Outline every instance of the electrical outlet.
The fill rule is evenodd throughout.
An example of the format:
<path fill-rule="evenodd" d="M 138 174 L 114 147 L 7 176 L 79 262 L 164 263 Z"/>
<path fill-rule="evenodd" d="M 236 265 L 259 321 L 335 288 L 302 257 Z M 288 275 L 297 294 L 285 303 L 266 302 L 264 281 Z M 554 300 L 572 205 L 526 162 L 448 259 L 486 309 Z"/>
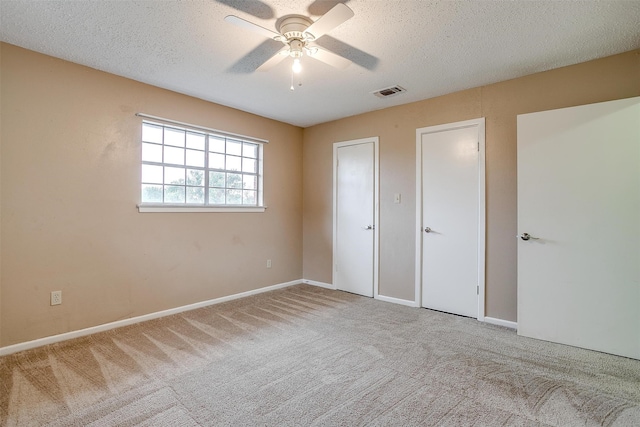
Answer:
<path fill-rule="evenodd" d="M 272 262 L 269 258 L 266 262 L 266 266 L 267 268 L 271 268 L 272 266 Z"/>
<path fill-rule="evenodd" d="M 51 299 L 50 303 L 53 307 L 53 305 L 58 305 L 62 304 L 62 291 L 52 291 L 51 294 Z"/>

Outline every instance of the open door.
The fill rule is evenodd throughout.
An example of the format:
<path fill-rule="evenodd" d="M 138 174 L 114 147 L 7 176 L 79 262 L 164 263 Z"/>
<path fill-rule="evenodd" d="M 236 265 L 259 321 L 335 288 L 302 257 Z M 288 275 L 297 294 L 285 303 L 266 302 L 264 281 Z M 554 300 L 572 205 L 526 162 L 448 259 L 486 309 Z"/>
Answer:
<path fill-rule="evenodd" d="M 640 359 L 640 97 L 523 115 L 518 116 L 518 223 L 519 233 L 518 260 L 518 331 L 521 335 Z"/>

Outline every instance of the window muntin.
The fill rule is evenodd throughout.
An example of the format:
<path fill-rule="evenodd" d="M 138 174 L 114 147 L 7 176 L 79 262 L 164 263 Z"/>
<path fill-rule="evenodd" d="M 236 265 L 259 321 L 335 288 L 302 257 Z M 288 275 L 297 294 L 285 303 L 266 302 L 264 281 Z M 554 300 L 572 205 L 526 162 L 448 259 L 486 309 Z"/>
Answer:
<path fill-rule="evenodd" d="M 262 144 L 208 132 L 200 132 L 176 126 L 143 121 L 142 128 L 141 204 L 254 207 L 262 206 L 262 183 L 261 168 Z"/>

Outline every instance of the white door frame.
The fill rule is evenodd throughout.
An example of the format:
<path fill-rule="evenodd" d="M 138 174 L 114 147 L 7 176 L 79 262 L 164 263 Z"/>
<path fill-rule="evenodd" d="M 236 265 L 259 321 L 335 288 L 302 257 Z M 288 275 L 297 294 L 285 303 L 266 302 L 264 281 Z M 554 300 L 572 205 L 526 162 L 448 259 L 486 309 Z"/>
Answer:
<path fill-rule="evenodd" d="M 415 306 L 422 307 L 422 247 L 423 235 L 422 210 L 423 206 L 422 189 L 422 135 L 474 126 L 478 126 L 479 144 L 478 167 L 478 245 L 478 321 L 484 321 L 485 313 L 485 242 L 486 231 L 485 212 L 486 208 L 485 193 L 485 118 L 475 119 L 421 128 L 416 129 L 416 228 L 415 291 Z"/>
<path fill-rule="evenodd" d="M 379 254 L 379 137 L 369 137 L 367 138 L 333 143 L 333 240 L 332 245 L 332 283 L 337 263 L 336 249 L 337 245 L 337 196 L 338 150 L 340 147 L 370 143 L 374 143 L 374 240 L 373 252 L 374 256 L 373 267 L 373 292 L 374 298 L 378 298 Z M 336 283 L 333 283 L 334 288 Z"/>

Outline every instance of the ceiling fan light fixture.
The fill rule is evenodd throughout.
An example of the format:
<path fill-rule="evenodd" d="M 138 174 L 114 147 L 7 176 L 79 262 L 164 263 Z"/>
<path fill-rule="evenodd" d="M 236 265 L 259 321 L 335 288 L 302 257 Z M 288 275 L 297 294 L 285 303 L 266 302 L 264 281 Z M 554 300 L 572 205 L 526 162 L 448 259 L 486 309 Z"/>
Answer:
<path fill-rule="evenodd" d="M 303 50 L 305 46 L 305 45 L 302 41 L 295 39 L 290 41 L 289 45 L 290 51 L 289 49 L 290 55 L 291 57 L 295 58 L 299 58 L 303 56 Z"/>
<path fill-rule="evenodd" d="M 292 67 L 292 71 L 297 74 L 301 72 L 302 70 L 302 68 L 301 63 L 299 58 L 294 58 Z"/>

